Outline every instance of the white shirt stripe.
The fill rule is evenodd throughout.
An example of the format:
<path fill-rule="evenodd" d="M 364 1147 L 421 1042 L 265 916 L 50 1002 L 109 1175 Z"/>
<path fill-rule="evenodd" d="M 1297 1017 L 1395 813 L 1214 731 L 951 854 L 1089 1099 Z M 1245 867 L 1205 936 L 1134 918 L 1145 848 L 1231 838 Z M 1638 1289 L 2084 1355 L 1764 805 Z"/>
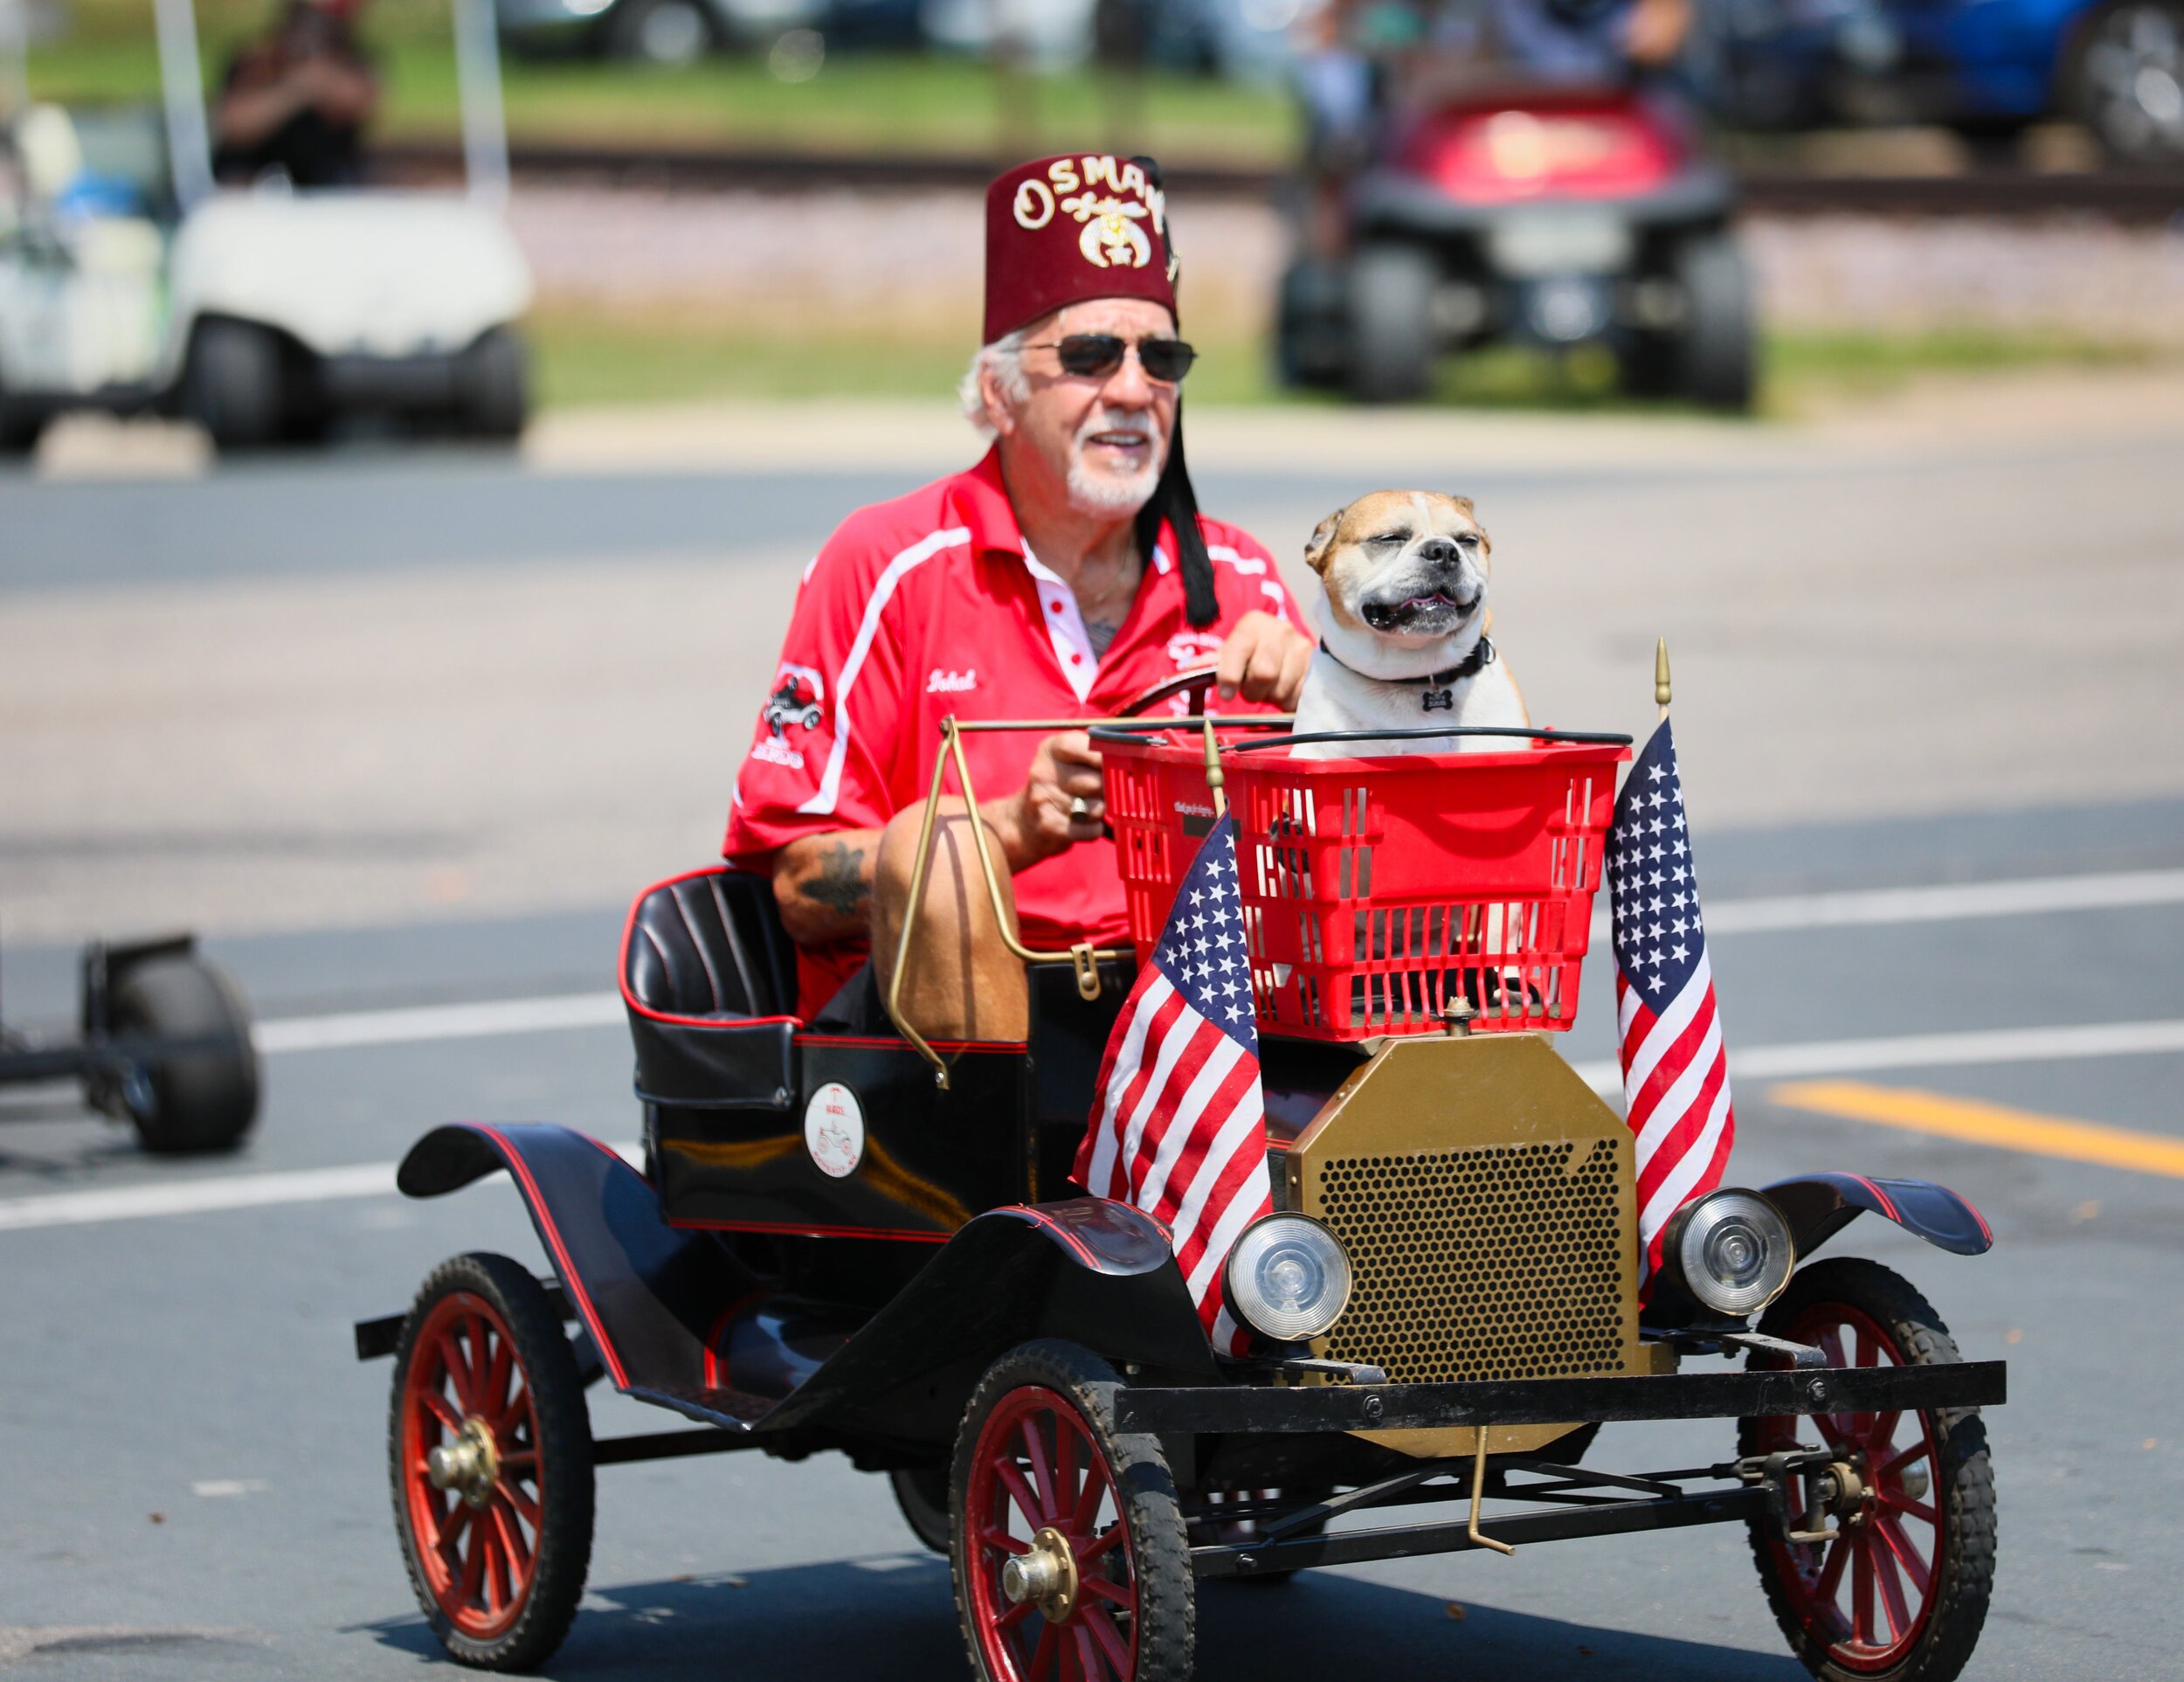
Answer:
<path fill-rule="evenodd" d="M 971 536 L 967 526 L 937 530 L 896 554 L 881 573 L 867 604 L 857 636 L 836 680 L 833 741 L 818 791 L 798 808 L 801 813 L 824 815 L 834 813 L 851 734 L 848 699 L 880 626 L 881 615 L 902 578 L 936 553 L 966 543 Z"/>
<path fill-rule="evenodd" d="M 1072 587 L 1035 557 L 1026 543 L 1023 558 L 1035 582 L 1041 617 L 1062 675 L 1082 703 L 1085 700 L 1093 684 L 1098 660 Z"/>

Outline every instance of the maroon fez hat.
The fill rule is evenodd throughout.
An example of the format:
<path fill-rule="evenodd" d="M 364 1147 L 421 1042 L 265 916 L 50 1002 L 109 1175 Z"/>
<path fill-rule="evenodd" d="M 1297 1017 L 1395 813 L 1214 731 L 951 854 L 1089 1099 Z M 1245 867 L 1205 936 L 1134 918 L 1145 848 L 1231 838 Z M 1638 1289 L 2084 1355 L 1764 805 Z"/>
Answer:
<path fill-rule="evenodd" d="M 984 343 L 991 343 L 1070 303 L 1113 297 L 1143 298 L 1178 314 L 1175 286 L 1178 272 L 1158 165 L 1150 158 L 1075 154 L 1034 160 L 1005 171 L 987 189 Z M 1165 467 L 1155 492 L 1137 518 L 1137 536 L 1142 552 L 1152 554 L 1164 520 L 1174 532 L 1189 623 L 1202 629 L 1215 622 L 1219 611 L 1212 571 L 1185 458 L 1179 401 Z"/>
<path fill-rule="evenodd" d="M 1175 310 L 1176 263 L 1168 234 L 1165 197 L 1151 159 L 1075 154 L 1033 160 L 1002 173 L 987 190 L 984 342 L 990 343 L 1061 307 L 1082 301 L 1113 297 L 1142 298 Z"/>

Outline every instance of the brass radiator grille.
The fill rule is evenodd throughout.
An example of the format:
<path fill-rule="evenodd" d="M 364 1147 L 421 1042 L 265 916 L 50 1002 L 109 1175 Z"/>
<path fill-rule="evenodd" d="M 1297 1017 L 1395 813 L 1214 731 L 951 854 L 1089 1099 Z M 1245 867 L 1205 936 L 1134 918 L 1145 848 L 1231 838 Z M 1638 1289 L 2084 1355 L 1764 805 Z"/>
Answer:
<path fill-rule="evenodd" d="M 1331 1156 L 1310 1162 L 1306 1205 L 1332 1229 L 1346 1248 L 1356 1275 L 1351 1304 L 1324 1339 L 1327 1358 L 1380 1365 L 1393 1381 L 1427 1382 L 1584 1375 L 1621 1372 L 1634 1332 L 1626 1321 L 1634 1296 L 1624 1273 L 1635 1246 L 1627 1216 L 1628 1136 L 1492 1145 L 1404 1154 Z"/>

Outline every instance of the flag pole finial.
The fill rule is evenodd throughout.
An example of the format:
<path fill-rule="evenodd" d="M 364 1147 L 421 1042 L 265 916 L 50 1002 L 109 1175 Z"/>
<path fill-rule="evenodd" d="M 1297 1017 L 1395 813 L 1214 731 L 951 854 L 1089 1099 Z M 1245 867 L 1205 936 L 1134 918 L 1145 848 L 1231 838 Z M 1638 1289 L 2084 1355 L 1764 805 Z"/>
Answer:
<path fill-rule="evenodd" d="M 1671 700 L 1670 664 L 1664 638 L 1657 638 L 1655 667 L 1655 697 L 1662 719 L 1665 720 Z"/>
<path fill-rule="evenodd" d="M 1208 717 L 1203 723 L 1204 763 L 1211 799 L 1217 818 L 1226 814 L 1225 775 L 1220 765 L 1218 742 L 1212 720 Z"/>

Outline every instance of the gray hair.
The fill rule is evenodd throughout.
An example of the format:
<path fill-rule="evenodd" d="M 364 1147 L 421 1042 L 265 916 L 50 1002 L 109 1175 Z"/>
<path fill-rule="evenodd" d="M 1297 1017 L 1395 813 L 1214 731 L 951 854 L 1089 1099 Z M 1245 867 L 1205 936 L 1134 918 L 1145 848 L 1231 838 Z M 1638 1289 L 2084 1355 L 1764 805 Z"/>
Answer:
<path fill-rule="evenodd" d="M 980 348 L 974 355 L 957 390 L 964 417 L 981 433 L 992 437 L 993 429 L 986 415 L 982 384 L 982 375 L 990 368 L 1004 396 L 1014 405 L 1027 400 L 1031 390 L 1022 365 L 1022 354 L 1028 344 L 1032 326 L 1026 326 Z"/>

